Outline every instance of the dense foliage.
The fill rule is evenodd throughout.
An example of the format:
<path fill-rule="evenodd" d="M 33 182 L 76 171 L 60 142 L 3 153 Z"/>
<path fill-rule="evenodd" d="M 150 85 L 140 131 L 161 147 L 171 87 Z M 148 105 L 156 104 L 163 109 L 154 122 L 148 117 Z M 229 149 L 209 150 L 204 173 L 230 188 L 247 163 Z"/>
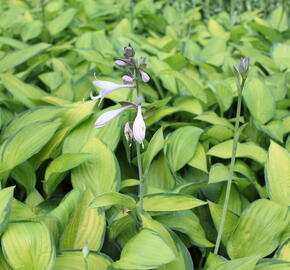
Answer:
<path fill-rule="evenodd" d="M 35 1 L 13 0 L 0 4 L 0 181 L 0 229 L 1 239 L 0 268 L 4 270 L 126 269 L 191 270 L 286 270 L 290 268 L 290 231 L 288 207 L 290 203 L 290 87 L 290 34 L 287 1 L 236 1 L 68 0 Z M 95 74 L 100 79 L 120 83 L 125 70 L 115 65 L 114 60 L 122 58 L 124 46 L 131 43 L 138 57 L 145 56 L 147 61 L 146 71 L 152 80 L 139 86 L 143 97 L 143 113 L 146 124 L 146 138 L 142 152 L 142 161 L 145 183 L 144 212 L 139 212 L 138 193 L 139 181 L 135 146 L 129 147 L 123 132 L 125 123 L 132 118 L 132 111 L 126 111 L 102 128 L 95 129 L 96 119 L 104 112 L 119 108 L 121 100 L 135 102 L 137 94 L 126 88 L 111 92 L 102 103 L 90 100 L 90 93 L 100 91 L 92 83 Z M 237 99 L 237 89 L 233 69 L 244 55 L 250 58 L 250 67 L 244 90 L 240 134 L 233 174 L 233 181 L 219 255 L 212 253 L 221 219 L 232 152 Z"/>

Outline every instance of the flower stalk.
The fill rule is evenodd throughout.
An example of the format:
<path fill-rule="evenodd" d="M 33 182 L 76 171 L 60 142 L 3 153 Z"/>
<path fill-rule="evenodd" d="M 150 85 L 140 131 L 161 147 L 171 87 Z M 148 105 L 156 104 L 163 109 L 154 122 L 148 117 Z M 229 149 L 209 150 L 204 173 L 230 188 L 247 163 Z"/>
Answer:
<path fill-rule="evenodd" d="M 239 129 L 239 124 L 241 112 L 242 98 L 242 93 L 247 78 L 249 66 L 249 58 L 241 58 L 238 70 L 234 69 L 234 73 L 238 90 L 238 100 L 236 114 L 233 143 L 229 174 L 229 178 L 227 184 L 225 198 L 222 213 L 221 221 L 218 230 L 218 234 L 214 250 L 214 254 L 218 254 L 224 228 L 230 195 L 231 187 L 233 178 L 234 168 L 239 137 L 240 134 Z M 242 82 L 240 82 L 240 77 L 242 77 Z"/>

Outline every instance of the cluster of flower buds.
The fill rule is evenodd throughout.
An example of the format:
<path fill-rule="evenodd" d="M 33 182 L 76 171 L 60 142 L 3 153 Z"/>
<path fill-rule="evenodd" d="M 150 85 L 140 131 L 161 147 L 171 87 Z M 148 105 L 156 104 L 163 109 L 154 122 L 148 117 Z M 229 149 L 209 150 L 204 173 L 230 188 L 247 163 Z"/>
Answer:
<path fill-rule="evenodd" d="M 136 104 L 126 102 L 126 105 L 118 109 L 109 111 L 102 114 L 97 120 L 95 124 L 96 128 L 100 128 L 107 124 L 124 111 L 131 108 L 136 108 L 137 113 L 135 119 L 133 123 L 133 130 L 130 126 L 130 122 L 127 122 L 124 129 L 124 133 L 125 137 L 129 143 L 130 146 L 133 139 L 138 143 L 142 145 L 145 138 L 146 127 L 143 119 L 141 106 L 142 102 L 142 97 L 138 91 L 139 75 L 146 84 L 150 79 L 149 75 L 143 70 L 146 66 L 146 59 L 142 57 L 138 59 L 134 58 L 135 52 L 130 44 L 124 48 L 124 55 L 125 59 L 119 59 L 115 61 L 116 65 L 131 67 L 133 71 L 129 70 L 129 74 L 122 76 L 123 84 L 117 84 L 112 82 L 99 80 L 97 79 L 93 82 L 96 86 L 100 88 L 99 95 L 94 97 L 91 93 L 91 99 L 96 100 L 100 99 L 100 103 L 110 92 L 123 88 L 136 88 L 137 94 L 137 99 Z"/>

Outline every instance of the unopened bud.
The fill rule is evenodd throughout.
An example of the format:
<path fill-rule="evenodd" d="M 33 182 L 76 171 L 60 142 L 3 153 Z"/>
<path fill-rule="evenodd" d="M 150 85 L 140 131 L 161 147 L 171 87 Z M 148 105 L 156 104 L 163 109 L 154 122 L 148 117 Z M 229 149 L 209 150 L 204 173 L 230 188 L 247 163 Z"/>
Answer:
<path fill-rule="evenodd" d="M 129 44 L 128 46 L 124 48 L 124 57 L 127 58 L 133 57 L 135 54 L 135 52 L 131 45 Z"/>
<path fill-rule="evenodd" d="M 245 80 L 247 77 L 249 69 L 249 63 L 250 59 L 247 57 L 242 57 L 240 60 L 238 67 L 239 72 L 243 79 Z"/>
<path fill-rule="evenodd" d="M 85 258 L 86 260 L 89 254 L 89 245 L 87 240 L 86 243 L 82 250 L 84 260 Z"/>
<path fill-rule="evenodd" d="M 129 122 L 128 121 L 125 125 L 124 132 L 125 137 L 127 141 L 129 144 L 130 147 L 132 142 L 133 136 L 133 132 L 130 126 Z"/>

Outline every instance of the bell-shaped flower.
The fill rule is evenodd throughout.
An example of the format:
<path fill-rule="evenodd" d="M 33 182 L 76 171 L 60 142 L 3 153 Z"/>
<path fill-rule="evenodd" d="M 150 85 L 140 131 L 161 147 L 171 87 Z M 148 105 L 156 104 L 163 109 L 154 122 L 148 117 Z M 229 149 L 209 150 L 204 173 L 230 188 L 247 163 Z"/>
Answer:
<path fill-rule="evenodd" d="M 98 128 L 102 127 L 109 123 L 111 121 L 121 113 L 126 110 L 135 106 L 136 105 L 128 105 L 121 108 L 109 111 L 102 114 L 97 120 L 95 124 L 95 127 Z"/>
<path fill-rule="evenodd" d="M 91 94 L 90 96 L 92 100 L 95 100 L 100 99 L 100 102 L 111 92 L 121 88 L 134 88 L 135 86 L 136 85 L 132 83 L 130 84 L 117 84 L 112 82 L 106 81 L 104 81 L 96 79 L 93 83 L 95 85 L 101 89 L 98 96 L 94 96 Z"/>
<path fill-rule="evenodd" d="M 144 122 L 142 114 L 141 105 L 138 105 L 137 108 L 137 115 L 134 121 L 133 126 L 133 135 L 135 140 L 140 144 L 142 144 L 145 138 L 146 128 L 145 122 Z"/>
<path fill-rule="evenodd" d="M 142 79 L 146 84 L 150 79 L 149 75 L 142 69 L 139 68 L 139 71 L 141 75 Z"/>
<path fill-rule="evenodd" d="M 130 147 L 131 145 L 131 144 L 133 137 L 133 132 L 130 126 L 129 122 L 128 121 L 125 125 L 124 130 L 124 134 L 126 139 L 129 144 Z"/>

